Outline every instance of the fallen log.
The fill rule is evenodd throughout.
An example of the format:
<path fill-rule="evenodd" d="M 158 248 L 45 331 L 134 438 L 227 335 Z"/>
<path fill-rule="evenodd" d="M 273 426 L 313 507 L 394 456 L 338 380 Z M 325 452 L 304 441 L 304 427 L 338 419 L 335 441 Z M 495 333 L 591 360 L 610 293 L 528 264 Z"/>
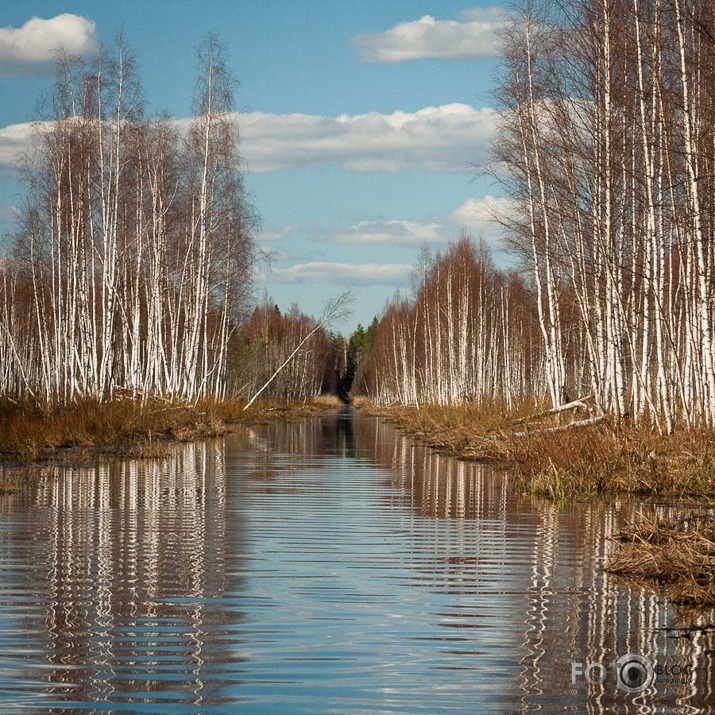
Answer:
<path fill-rule="evenodd" d="M 325 308 L 321 319 L 309 333 L 302 339 L 291 353 L 262 386 L 250 399 L 244 407 L 244 411 L 248 410 L 254 402 L 272 382 L 277 376 L 290 362 L 300 350 L 307 341 L 323 327 L 329 325 L 332 321 L 342 319 L 349 314 L 347 307 L 352 300 L 352 295 L 350 291 L 346 291 L 335 299 L 328 302 Z"/>
<path fill-rule="evenodd" d="M 522 424 L 528 421 L 561 413 L 570 410 L 579 408 L 590 409 L 586 402 L 594 397 L 592 393 L 589 395 L 585 396 L 542 412 L 526 416 L 513 421 L 512 424 Z"/>
<path fill-rule="evenodd" d="M 566 430 L 595 425 L 605 422 L 605 416 L 601 415 L 598 415 L 587 419 L 575 421 L 565 425 L 554 427 L 537 429 L 532 431 L 518 432 L 513 433 L 513 437 L 525 437 L 531 435 L 552 433 Z"/>

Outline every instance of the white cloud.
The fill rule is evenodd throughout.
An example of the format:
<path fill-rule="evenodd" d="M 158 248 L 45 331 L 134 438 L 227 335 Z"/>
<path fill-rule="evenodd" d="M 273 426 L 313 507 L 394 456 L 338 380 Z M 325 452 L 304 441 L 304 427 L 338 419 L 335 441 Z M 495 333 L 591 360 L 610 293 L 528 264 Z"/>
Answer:
<path fill-rule="evenodd" d="M 70 54 L 83 56 L 95 46 L 95 23 L 80 16 L 66 13 L 49 19 L 34 17 L 19 28 L 7 27 L 0 28 L 0 75 L 23 74 L 45 71 L 53 59 L 54 52 L 61 46 Z"/>
<path fill-rule="evenodd" d="M 515 207 L 510 199 L 487 194 L 481 197 L 469 198 L 447 215 L 422 220 L 366 218 L 347 228 L 321 231 L 320 241 L 338 244 L 347 244 L 378 248 L 384 246 L 414 248 L 425 244 L 437 247 L 457 238 L 464 232 L 476 238 L 482 238 L 494 248 L 498 248 L 503 234 L 502 221 L 512 215 Z M 287 226 L 273 231 L 270 236 L 277 239 L 292 234 L 294 226 Z M 304 264 L 313 267 L 317 265 L 343 265 L 343 264 Z"/>
<path fill-rule="evenodd" d="M 30 147 L 34 131 L 33 125 L 29 123 L 18 124 L 10 125 L 4 128 L 0 129 L 0 166 L 7 166 L 14 167 L 18 166 L 22 157 Z"/>
<path fill-rule="evenodd" d="M 497 246 L 504 230 L 499 221 L 513 213 L 514 207 L 511 199 L 492 195 L 486 195 L 481 197 L 467 199 L 448 216 L 423 221 L 409 220 L 363 220 L 348 229 L 334 233 L 330 238 L 337 243 L 371 245 L 388 244 L 394 246 L 418 246 L 424 244 L 442 244 L 455 239 L 464 231 L 476 238 L 482 237 L 487 243 Z"/>
<path fill-rule="evenodd" d="M 389 114 L 372 113 L 334 117 L 300 114 L 279 115 L 259 112 L 252 112 L 236 115 L 242 138 L 241 149 L 251 172 L 262 173 L 300 167 L 338 165 L 359 172 L 397 172 L 407 170 L 422 170 L 446 172 L 465 172 L 483 156 L 496 130 L 498 112 L 489 108 L 477 109 L 468 105 L 455 103 L 436 107 L 427 107 L 414 112 L 397 111 Z M 0 165 L 15 165 L 23 152 L 27 150 L 32 132 L 32 124 L 13 125 L 0 130 Z M 185 131 L 189 124 L 189 118 L 175 121 L 177 128 Z"/>
<path fill-rule="evenodd" d="M 440 243 L 446 240 L 443 225 L 436 221 L 428 221 L 424 222 L 405 220 L 388 220 L 384 221 L 372 220 L 366 220 L 358 223 L 346 231 L 337 233 L 332 239 L 339 243 L 371 245 L 379 244 L 402 245 L 419 245 L 425 243 Z"/>
<path fill-rule="evenodd" d="M 397 111 L 390 114 L 371 113 L 333 117 L 301 114 L 277 115 L 258 112 L 242 114 L 239 119 L 242 136 L 242 149 L 251 171 L 266 172 L 295 167 L 325 164 L 338 164 L 350 169 L 363 172 L 381 171 L 392 172 L 413 169 L 423 169 L 435 171 L 464 171 L 483 154 L 495 131 L 497 112 L 491 108 L 477 109 L 468 105 L 456 104 L 428 107 L 412 112 Z"/>
<path fill-rule="evenodd" d="M 427 58 L 444 59 L 462 59 L 495 56 L 498 52 L 497 30 L 504 26 L 509 16 L 501 7 L 468 9 L 460 15 L 461 21 L 436 19 L 428 14 L 415 21 L 401 23 L 384 32 L 356 35 L 350 43 L 359 49 L 363 61 L 391 63 Z"/>
<path fill-rule="evenodd" d="M 291 235 L 294 230 L 293 225 L 288 225 L 277 229 L 270 229 L 261 231 L 257 236 L 257 240 L 260 242 L 276 242 L 284 239 Z"/>
<path fill-rule="evenodd" d="M 309 262 L 296 264 L 290 267 L 275 269 L 264 277 L 272 282 L 281 283 L 306 283 L 311 282 L 329 284 L 338 284 L 343 286 L 388 285 L 405 285 L 414 267 L 408 264 L 378 263 L 359 264 L 332 262 Z"/>
<path fill-rule="evenodd" d="M 468 199 L 452 213 L 452 219 L 463 228 L 476 237 L 482 237 L 487 243 L 497 244 L 502 235 L 502 227 L 498 220 L 502 217 L 508 216 L 513 209 L 513 203 L 509 198 L 486 195 L 484 197 Z"/>

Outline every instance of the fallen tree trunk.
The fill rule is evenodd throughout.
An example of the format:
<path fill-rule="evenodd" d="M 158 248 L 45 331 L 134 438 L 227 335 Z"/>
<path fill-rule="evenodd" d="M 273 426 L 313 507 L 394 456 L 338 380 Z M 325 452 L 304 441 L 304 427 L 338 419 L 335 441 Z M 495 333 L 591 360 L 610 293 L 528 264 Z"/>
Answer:
<path fill-rule="evenodd" d="M 243 409 L 246 412 L 254 402 L 271 383 L 283 369 L 293 358 L 299 351 L 304 344 L 317 332 L 323 327 L 324 324 L 321 320 L 311 332 L 303 339 L 280 366 L 254 395 L 250 399 Z"/>
<path fill-rule="evenodd" d="M 531 420 L 561 413 L 570 410 L 580 408 L 589 410 L 589 406 L 585 402 L 594 396 L 591 394 L 542 412 L 517 419 L 511 424 L 522 424 Z"/>
<path fill-rule="evenodd" d="M 242 410 L 247 411 L 254 402 L 272 382 L 277 376 L 290 362 L 300 350 L 305 343 L 317 332 L 332 321 L 344 318 L 349 313 L 348 306 L 352 299 L 352 295 L 350 291 L 346 291 L 335 299 L 329 302 L 326 306 L 321 319 L 317 325 L 304 337 L 280 366 L 263 385 L 251 398 Z"/>
<path fill-rule="evenodd" d="M 536 434 L 544 434 L 558 432 L 566 430 L 595 425 L 605 422 L 605 416 L 599 415 L 587 419 L 575 421 L 565 425 L 554 427 L 538 429 L 530 432 L 517 432 L 513 433 L 513 437 L 524 437 Z"/>

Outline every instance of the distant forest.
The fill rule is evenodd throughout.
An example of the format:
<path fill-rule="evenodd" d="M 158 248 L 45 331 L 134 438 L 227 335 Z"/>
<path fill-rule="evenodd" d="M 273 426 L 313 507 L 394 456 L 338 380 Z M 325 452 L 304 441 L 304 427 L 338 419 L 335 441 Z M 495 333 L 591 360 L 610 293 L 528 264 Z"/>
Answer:
<path fill-rule="evenodd" d="M 500 221 L 519 266 L 509 271 L 495 267 L 485 244 L 463 235 L 438 253 L 422 253 L 410 294 L 393 299 L 371 325 L 346 339 L 322 326 L 271 384 L 267 394 L 292 400 L 330 390 L 346 398 L 362 393 L 383 404 L 500 401 L 508 408 L 525 399 L 545 399 L 555 405 L 590 394 L 603 412 L 648 423 L 666 433 L 679 426 L 715 425 L 715 5 L 704 0 L 548 0 L 523 3 L 502 35 L 502 60 L 497 89 L 501 117 L 490 169 L 512 208 Z M 183 129 L 168 117 L 145 118 L 140 83 L 130 54 L 121 41 L 87 65 L 65 56 L 57 64 L 57 81 L 37 130 L 38 149 L 25 166 L 27 199 L 10 254 L 3 260 L 0 290 L 0 390 L 7 396 L 65 402 L 86 396 L 103 399 L 122 391 L 194 401 L 202 396 L 252 395 L 318 323 L 295 308 L 284 315 L 268 300 L 254 305 L 250 279 L 258 254 L 253 238 L 258 220 L 244 193 L 231 81 L 218 40 L 210 37 L 200 48 L 192 121 Z"/>

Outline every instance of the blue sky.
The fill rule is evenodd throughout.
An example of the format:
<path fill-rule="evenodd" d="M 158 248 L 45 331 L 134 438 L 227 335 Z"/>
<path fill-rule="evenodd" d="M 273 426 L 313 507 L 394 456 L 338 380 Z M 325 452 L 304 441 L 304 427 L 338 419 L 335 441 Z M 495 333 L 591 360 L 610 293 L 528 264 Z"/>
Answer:
<path fill-rule="evenodd" d="M 239 81 L 237 100 L 243 152 L 248 168 L 245 184 L 262 219 L 261 247 L 273 256 L 271 265 L 259 265 L 255 295 L 260 299 L 265 289 L 284 310 L 295 300 L 308 313 L 319 315 L 324 301 L 350 287 L 354 294 L 353 317 L 337 328 L 349 332 L 359 321 L 366 325 L 396 290 L 409 291 L 409 275 L 423 244 L 437 250 L 465 230 L 498 246 L 498 229 L 488 220 L 492 207 L 506 207 L 489 179 L 479 178 L 471 166 L 482 161 L 496 122 L 491 91 L 497 61 L 494 30 L 505 17 L 498 3 L 443 0 L 364 0 L 360 2 L 311 0 L 165 1 L 5 0 L 0 8 L 0 230 L 7 231 L 22 197 L 15 163 L 27 140 L 27 124 L 35 115 L 36 99 L 52 85 L 52 70 L 47 58 L 57 41 L 79 53 L 90 53 L 98 41 L 109 41 L 120 30 L 136 55 L 150 113 L 166 111 L 178 119 L 189 117 L 197 46 L 206 33 L 216 30 L 227 46 L 231 69 Z"/>

